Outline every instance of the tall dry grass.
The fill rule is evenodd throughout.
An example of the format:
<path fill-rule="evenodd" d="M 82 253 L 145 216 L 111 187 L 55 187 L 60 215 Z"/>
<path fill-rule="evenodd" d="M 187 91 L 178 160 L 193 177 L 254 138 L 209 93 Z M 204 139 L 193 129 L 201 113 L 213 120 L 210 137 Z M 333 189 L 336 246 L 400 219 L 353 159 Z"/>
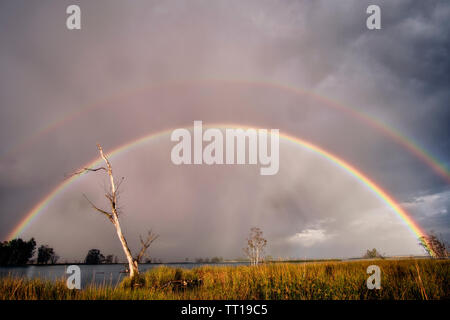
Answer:
<path fill-rule="evenodd" d="M 450 260 L 439 260 L 423 259 L 421 260 L 380 260 L 345 262 L 327 262 L 300 264 L 276 263 L 261 265 L 256 267 L 246 266 L 206 266 L 189 270 L 163 266 L 152 269 L 141 276 L 138 287 L 133 286 L 128 278 L 116 286 L 98 286 L 92 285 L 82 290 L 68 290 L 63 280 L 55 282 L 37 280 L 17 279 L 10 277 L 0 279 L 0 299 L 175 299 L 299 299 L 303 300 L 316 299 L 338 299 L 342 300 L 375 299 L 450 299 L 449 280 Z M 366 270 L 370 264 L 377 264 L 381 269 L 381 290 L 368 290 L 366 284 L 367 277 Z"/>

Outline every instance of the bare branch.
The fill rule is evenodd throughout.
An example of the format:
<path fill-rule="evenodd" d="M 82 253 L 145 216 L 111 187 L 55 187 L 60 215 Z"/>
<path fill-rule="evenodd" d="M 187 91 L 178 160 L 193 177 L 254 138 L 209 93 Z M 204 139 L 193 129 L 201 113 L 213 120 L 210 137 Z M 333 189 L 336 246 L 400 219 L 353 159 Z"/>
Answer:
<path fill-rule="evenodd" d="M 104 160 L 107 166 L 107 171 L 110 178 L 111 192 L 111 202 L 113 213 L 113 215 L 115 211 L 116 197 L 116 188 L 113 175 L 112 167 L 107 157 L 106 157 L 100 144 L 97 144 L 97 147 L 103 160 Z"/>
<path fill-rule="evenodd" d="M 151 229 L 148 233 L 147 237 L 145 241 L 143 239 L 141 235 L 140 237 L 140 241 L 142 246 L 140 251 L 136 258 L 136 260 L 139 264 L 145 254 L 147 250 L 155 240 L 159 238 L 159 235 L 153 233 Z"/>
<path fill-rule="evenodd" d="M 116 189 L 116 195 L 117 193 L 117 192 L 119 189 L 125 178 L 123 176 L 117 184 Z"/>
<path fill-rule="evenodd" d="M 93 203 L 84 193 L 83 195 L 85 198 L 90 204 L 94 209 L 103 214 L 107 216 L 110 221 L 114 223 L 112 216 L 112 214 L 104 210 L 99 208 L 95 205 Z"/>
<path fill-rule="evenodd" d="M 104 160 L 107 165 L 108 169 L 112 174 L 112 167 L 109 161 L 105 155 L 104 156 L 103 150 L 100 144 L 97 144 L 97 147 L 103 160 Z"/>
<path fill-rule="evenodd" d="M 105 196 L 110 202 L 113 202 L 114 201 L 113 197 L 110 193 L 106 193 Z"/>
<path fill-rule="evenodd" d="M 99 167 L 97 168 L 84 168 L 80 170 L 75 172 L 68 175 L 65 175 L 66 178 L 70 178 L 77 175 L 80 175 L 87 172 L 95 172 L 100 170 L 104 170 L 106 171 L 108 170 L 104 167 Z"/>

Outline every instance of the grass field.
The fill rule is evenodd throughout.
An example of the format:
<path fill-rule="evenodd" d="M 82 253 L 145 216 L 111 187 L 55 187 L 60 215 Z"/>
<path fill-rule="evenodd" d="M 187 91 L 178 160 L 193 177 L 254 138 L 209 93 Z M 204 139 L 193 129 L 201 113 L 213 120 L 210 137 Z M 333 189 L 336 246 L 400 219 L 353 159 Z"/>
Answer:
<path fill-rule="evenodd" d="M 90 286 L 82 290 L 68 290 L 63 280 L 56 282 L 12 278 L 8 277 L 0 279 L 0 300 L 17 299 L 169 299 L 344 299 L 420 299 L 450 299 L 449 280 L 450 260 L 441 260 L 421 259 L 419 260 L 382 260 L 339 262 L 325 262 L 300 264 L 276 263 L 261 265 L 257 267 L 245 266 L 232 267 L 208 266 L 192 269 L 177 269 L 164 266 L 158 267 L 142 274 L 137 287 L 131 285 L 130 279 L 126 279 L 117 287 L 103 286 Z M 366 272 L 367 267 L 374 264 L 381 268 L 381 289 L 368 290 L 365 282 L 369 276 Z"/>

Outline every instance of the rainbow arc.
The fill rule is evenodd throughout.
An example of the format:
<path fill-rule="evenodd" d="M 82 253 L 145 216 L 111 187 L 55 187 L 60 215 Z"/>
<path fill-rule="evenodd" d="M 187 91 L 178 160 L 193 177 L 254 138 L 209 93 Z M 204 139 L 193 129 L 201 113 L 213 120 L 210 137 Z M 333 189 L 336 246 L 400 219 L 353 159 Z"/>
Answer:
<path fill-rule="evenodd" d="M 350 175 L 358 182 L 369 190 L 384 203 L 398 216 L 416 237 L 421 237 L 426 234 L 414 220 L 408 212 L 403 209 L 389 193 L 378 185 L 365 174 L 352 165 L 337 156 L 315 144 L 289 134 L 279 132 L 280 140 L 288 142 L 313 152 L 325 159 L 333 163 Z M 80 176 L 72 176 L 57 186 L 46 196 L 27 212 L 24 217 L 11 231 L 8 236 L 8 239 L 13 239 L 19 236 L 32 221 L 45 211 L 56 196 L 61 193 L 80 178 Z M 117 147 L 111 151 L 107 153 L 108 157 L 112 158 L 125 153 L 146 143 L 154 139 L 170 134 L 176 128 L 172 128 L 161 131 L 148 134 Z M 263 129 L 253 126 L 238 124 L 225 124 L 204 124 L 204 127 L 211 128 L 219 128 L 224 129 L 228 128 L 257 129 Z M 96 158 L 79 168 L 93 167 L 101 163 L 102 158 Z"/>

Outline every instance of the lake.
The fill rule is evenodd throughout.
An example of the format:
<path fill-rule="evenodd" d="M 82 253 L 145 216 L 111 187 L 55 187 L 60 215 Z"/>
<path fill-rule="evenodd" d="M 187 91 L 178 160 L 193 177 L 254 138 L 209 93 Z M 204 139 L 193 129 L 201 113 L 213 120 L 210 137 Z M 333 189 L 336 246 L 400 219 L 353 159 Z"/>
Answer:
<path fill-rule="evenodd" d="M 112 264 L 90 265 L 84 265 L 80 264 L 79 266 L 81 270 L 81 286 L 83 288 L 92 283 L 100 285 L 103 284 L 112 286 L 116 286 L 123 278 L 128 276 L 128 274 L 119 272 L 125 269 L 125 264 Z M 10 275 L 15 277 L 38 278 L 50 280 L 66 279 L 68 275 L 66 272 L 67 265 L 43 265 L 41 266 L 33 265 L 27 266 L 5 267 L 0 267 L 0 277 L 2 277 Z M 140 272 L 144 272 L 147 270 L 163 265 L 174 268 L 184 268 L 189 269 L 206 265 L 223 266 L 233 266 L 246 265 L 249 263 L 243 262 L 232 262 L 228 263 L 207 264 L 203 263 L 182 263 L 160 264 L 140 264 L 139 266 Z"/>

